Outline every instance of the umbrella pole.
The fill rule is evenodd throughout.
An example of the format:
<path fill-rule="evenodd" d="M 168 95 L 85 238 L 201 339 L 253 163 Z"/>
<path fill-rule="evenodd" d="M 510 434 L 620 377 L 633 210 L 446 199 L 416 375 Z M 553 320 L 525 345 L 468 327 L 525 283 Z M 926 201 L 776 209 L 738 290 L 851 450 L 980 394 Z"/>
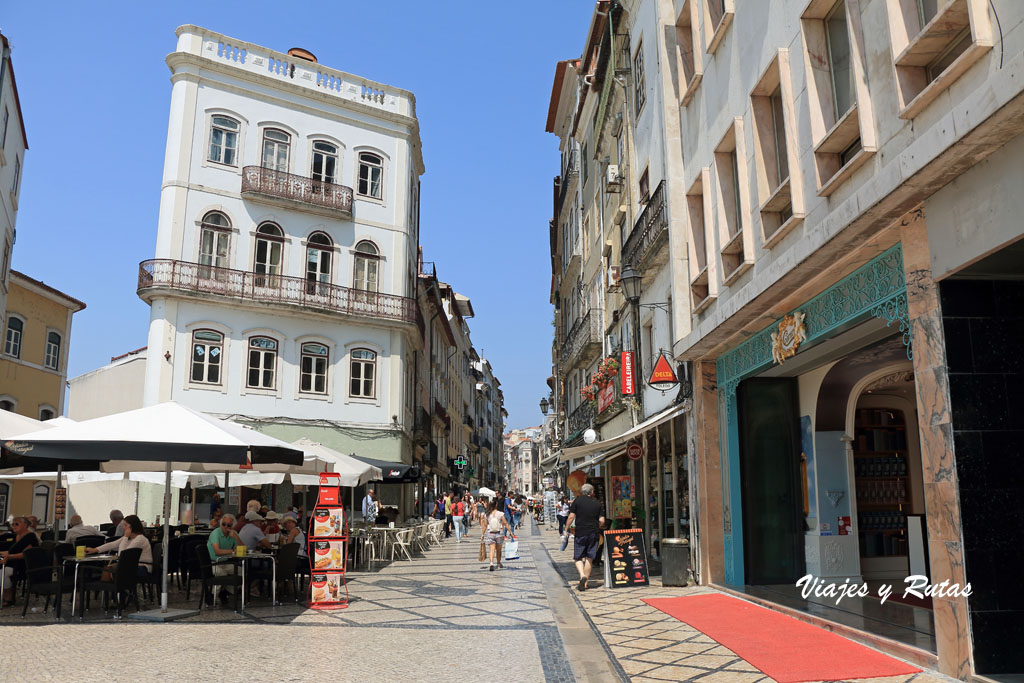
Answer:
<path fill-rule="evenodd" d="M 58 464 L 57 468 L 56 485 L 53 497 L 52 515 L 54 535 L 54 540 L 59 542 L 59 521 L 56 516 L 56 500 L 57 496 L 56 491 L 61 488 L 62 470 L 62 464 Z M 65 492 L 65 514 L 66 516 L 67 496 Z"/>
<path fill-rule="evenodd" d="M 167 460 L 165 472 L 164 520 L 164 528 L 162 561 L 163 567 L 161 603 L 161 609 L 165 614 L 168 610 L 168 581 L 169 559 L 169 513 L 171 501 L 171 462 Z"/>

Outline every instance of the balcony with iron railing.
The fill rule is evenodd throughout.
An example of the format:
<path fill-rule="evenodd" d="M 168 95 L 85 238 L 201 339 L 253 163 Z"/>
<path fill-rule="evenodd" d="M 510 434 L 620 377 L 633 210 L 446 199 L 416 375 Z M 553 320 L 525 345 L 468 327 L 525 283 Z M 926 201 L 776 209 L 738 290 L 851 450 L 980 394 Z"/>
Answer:
<path fill-rule="evenodd" d="M 622 248 L 622 263 L 631 265 L 641 272 L 659 267 L 668 261 L 668 251 L 666 247 L 668 236 L 668 223 L 665 208 L 665 181 L 663 180 L 658 186 L 634 225 Z"/>
<path fill-rule="evenodd" d="M 560 177 L 561 179 L 558 201 L 555 214 L 555 219 L 559 221 L 567 198 L 575 187 L 575 182 L 579 175 L 579 153 L 577 149 L 573 149 L 567 156 L 565 166 Z"/>
<path fill-rule="evenodd" d="M 204 265 L 197 263 L 167 259 L 151 259 L 139 264 L 137 294 L 148 303 L 157 293 L 166 292 L 204 298 L 208 297 L 312 311 L 320 313 L 392 321 L 416 325 L 422 329 L 422 319 L 415 299 L 400 296 L 350 288 L 303 278 L 252 272 Z"/>
<path fill-rule="evenodd" d="M 568 445 L 582 437 L 583 432 L 592 425 L 596 413 L 594 402 L 590 401 L 583 401 L 580 405 L 571 412 L 568 417 L 565 444 Z"/>
<path fill-rule="evenodd" d="M 592 360 L 600 352 L 603 340 L 602 329 L 602 308 L 593 308 L 575 322 L 566 336 L 560 352 L 559 363 L 562 368 L 567 369 L 579 364 L 584 364 Z"/>
<path fill-rule="evenodd" d="M 288 207 L 351 218 L 353 202 L 353 189 L 346 186 L 293 174 L 260 166 L 246 166 L 243 170 L 241 185 L 241 197 Z"/>

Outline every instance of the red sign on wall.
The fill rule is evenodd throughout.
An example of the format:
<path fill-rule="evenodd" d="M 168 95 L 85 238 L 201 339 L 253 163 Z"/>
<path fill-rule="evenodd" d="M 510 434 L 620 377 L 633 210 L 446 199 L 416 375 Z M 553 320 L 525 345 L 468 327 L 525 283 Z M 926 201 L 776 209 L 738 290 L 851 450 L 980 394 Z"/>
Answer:
<path fill-rule="evenodd" d="M 623 396 L 636 395 L 634 351 L 626 351 L 621 353 L 622 363 L 621 361 L 622 375 L 621 392 Z"/>
<path fill-rule="evenodd" d="M 614 402 L 615 396 L 615 389 L 614 382 L 609 381 L 600 391 L 598 397 L 598 412 L 601 412 L 610 406 Z"/>

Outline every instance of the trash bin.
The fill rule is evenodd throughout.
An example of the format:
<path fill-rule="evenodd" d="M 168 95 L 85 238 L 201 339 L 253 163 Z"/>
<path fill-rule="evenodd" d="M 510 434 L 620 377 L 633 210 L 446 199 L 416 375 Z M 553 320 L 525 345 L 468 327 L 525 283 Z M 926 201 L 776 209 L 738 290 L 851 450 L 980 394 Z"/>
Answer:
<path fill-rule="evenodd" d="M 689 543 L 687 539 L 671 538 L 665 538 L 660 541 L 662 569 L 662 582 L 664 586 L 686 586 L 688 582 L 690 565 Z"/>

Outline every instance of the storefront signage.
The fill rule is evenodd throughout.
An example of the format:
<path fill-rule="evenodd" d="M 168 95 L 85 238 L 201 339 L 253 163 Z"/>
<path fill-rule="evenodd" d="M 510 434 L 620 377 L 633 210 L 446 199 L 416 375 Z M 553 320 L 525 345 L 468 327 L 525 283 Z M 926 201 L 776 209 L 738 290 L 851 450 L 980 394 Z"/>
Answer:
<path fill-rule="evenodd" d="M 670 363 L 663 352 L 661 352 L 654 366 L 649 382 L 654 387 L 663 391 L 666 391 L 678 383 L 678 379 Z"/>
<path fill-rule="evenodd" d="M 633 515 L 633 503 L 635 492 L 632 482 L 632 476 L 614 476 L 611 478 L 612 488 L 612 510 L 611 517 L 614 519 L 630 519 Z"/>
<path fill-rule="evenodd" d="M 615 397 L 615 389 L 614 382 L 609 382 L 602 387 L 598 395 L 598 413 L 603 411 L 614 403 Z"/>
<path fill-rule="evenodd" d="M 650 585 L 643 534 L 642 529 L 622 529 L 604 531 L 605 569 L 606 586 L 613 588 L 644 586 Z"/>
<path fill-rule="evenodd" d="M 621 366 L 622 375 L 621 390 L 622 395 L 627 396 L 636 395 L 635 370 L 634 353 L 631 351 L 626 351 L 621 354 L 622 361 Z"/>
<path fill-rule="evenodd" d="M 310 599 L 308 604 L 309 608 L 327 610 L 348 607 L 348 594 L 345 579 L 345 569 L 346 551 L 349 539 L 344 507 L 340 504 L 340 475 L 336 473 L 321 473 L 318 478 L 320 482 L 316 506 L 310 519 L 308 533 L 308 552 L 310 567 Z"/>
<path fill-rule="evenodd" d="M 468 463 L 464 456 L 460 455 L 455 459 L 454 463 L 460 470 L 464 468 Z"/>
<path fill-rule="evenodd" d="M 54 516 L 56 520 L 61 520 L 65 518 L 66 512 L 66 496 L 67 488 L 57 488 L 55 491 L 55 505 Z"/>
<path fill-rule="evenodd" d="M 785 316 L 779 323 L 777 331 L 771 334 L 772 356 L 775 363 L 780 364 L 787 359 L 795 355 L 801 343 L 807 339 L 806 329 L 804 324 L 805 314 L 797 312 Z"/>
<path fill-rule="evenodd" d="M 626 453 L 631 460 L 640 460 L 644 454 L 644 449 L 642 445 L 638 443 L 631 443 L 627 446 Z"/>

